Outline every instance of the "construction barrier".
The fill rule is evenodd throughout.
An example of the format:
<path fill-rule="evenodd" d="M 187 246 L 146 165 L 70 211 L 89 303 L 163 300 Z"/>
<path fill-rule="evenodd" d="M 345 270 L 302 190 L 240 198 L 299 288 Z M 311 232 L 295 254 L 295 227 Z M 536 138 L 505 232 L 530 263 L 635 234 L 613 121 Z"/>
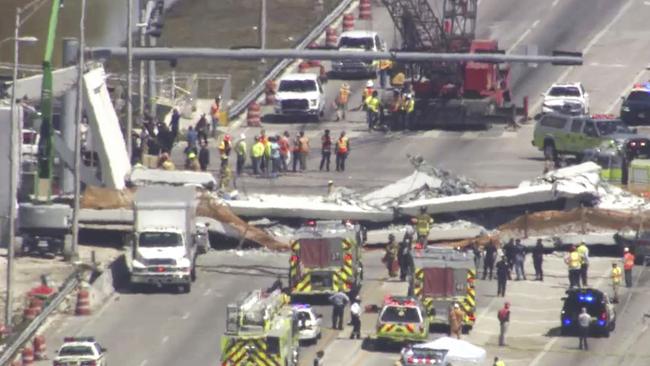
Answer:
<path fill-rule="evenodd" d="M 28 346 L 26 346 L 22 351 L 22 365 L 25 366 L 33 365 L 34 363 L 34 352 L 32 348 Z"/>
<path fill-rule="evenodd" d="M 265 87 L 265 104 L 268 105 L 274 105 L 276 100 L 275 96 L 276 92 L 277 83 L 273 80 L 270 80 L 266 82 Z"/>
<path fill-rule="evenodd" d="M 327 26 L 325 33 L 326 37 L 325 46 L 329 48 L 336 48 L 338 43 L 338 36 L 337 31 L 334 27 L 330 26 L 328 28 Z"/>
<path fill-rule="evenodd" d="M 90 294 L 88 290 L 81 288 L 78 293 L 75 314 L 79 316 L 86 316 L 91 314 L 90 301 Z"/>
<path fill-rule="evenodd" d="M 354 29 L 354 15 L 350 13 L 347 13 L 343 15 L 342 28 L 343 31 L 350 31 Z"/>
<path fill-rule="evenodd" d="M 358 18 L 362 20 L 370 20 L 372 19 L 371 0 L 361 0 L 359 4 L 359 14 Z"/>
<path fill-rule="evenodd" d="M 41 335 L 36 335 L 33 342 L 34 353 L 34 357 L 36 361 L 46 360 L 47 358 L 46 342 L 45 337 Z"/>
<path fill-rule="evenodd" d="M 247 112 L 247 126 L 250 127 L 261 127 L 261 109 L 259 104 L 255 102 L 251 102 L 253 103 L 250 103 Z"/>
<path fill-rule="evenodd" d="M 308 72 L 308 70 L 311 66 L 309 62 L 305 61 L 303 61 L 298 65 L 298 69 L 299 73 L 304 73 Z"/>

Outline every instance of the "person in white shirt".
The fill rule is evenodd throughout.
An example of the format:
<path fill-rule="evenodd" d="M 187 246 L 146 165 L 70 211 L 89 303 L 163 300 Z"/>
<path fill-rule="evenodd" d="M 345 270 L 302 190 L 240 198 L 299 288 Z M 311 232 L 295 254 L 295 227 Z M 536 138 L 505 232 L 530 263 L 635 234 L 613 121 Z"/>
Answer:
<path fill-rule="evenodd" d="M 361 322 L 360 318 L 361 312 L 361 308 L 360 304 L 361 300 L 359 296 L 357 296 L 354 301 L 350 307 L 352 318 L 352 328 L 353 326 L 352 332 L 350 336 L 350 340 L 355 338 L 359 339 L 361 338 L 360 334 Z"/>

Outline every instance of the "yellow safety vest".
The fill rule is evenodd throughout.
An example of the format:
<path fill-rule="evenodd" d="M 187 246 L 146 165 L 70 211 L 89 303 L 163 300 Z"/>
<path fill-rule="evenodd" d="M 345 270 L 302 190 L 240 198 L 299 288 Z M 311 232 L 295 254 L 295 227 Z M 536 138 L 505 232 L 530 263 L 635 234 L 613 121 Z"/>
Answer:
<path fill-rule="evenodd" d="M 621 269 L 618 267 L 614 267 L 616 268 L 612 268 L 611 274 L 612 282 L 615 284 L 619 284 L 621 283 L 622 273 Z"/>
<path fill-rule="evenodd" d="M 419 235 L 428 235 L 428 234 L 430 230 L 430 226 L 433 222 L 433 220 L 430 216 L 426 214 L 422 214 L 417 217 L 416 229 Z"/>
<path fill-rule="evenodd" d="M 378 98 L 371 96 L 370 96 L 366 98 L 365 103 L 368 109 L 374 113 L 378 113 L 379 111 L 380 102 Z"/>
<path fill-rule="evenodd" d="M 570 269 L 580 269 L 582 262 L 582 258 L 581 254 L 576 251 L 574 251 L 569 254 L 569 262 L 568 264 Z"/>
<path fill-rule="evenodd" d="M 382 70 L 387 70 L 391 68 L 392 66 L 392 61 L 390 60 L 380 60 L 379 63 L 379 68 Z"/>
<path fill-rule="evenodd" d="M 408 113 L 412 113 L 414 110 L 414 105 L 415 103 L 413 99 L 405 99 L 402 105 L 402 110 L 407 112 Z"/>
<path fill-rule="evenodd" d="M 337 144 L 337 151 L 340 153 L 347 153 L 348 151 L 348 138 L 346 137 L 342 137 L 338 139 Z"/>
<path fill-rule="evenodd" d="M 259 142 L 257 142 L 252 146 L 251 151 L 251 153 L 252 157 L 257 158 L 259 158 L 263 156 L 265 148 L 263 143 Z"/>
<path fill-rule="evenodd" d="M 505 362 L 500 360 L 496 362 L 495 362 L 494 366 L 506 366 Z"/>

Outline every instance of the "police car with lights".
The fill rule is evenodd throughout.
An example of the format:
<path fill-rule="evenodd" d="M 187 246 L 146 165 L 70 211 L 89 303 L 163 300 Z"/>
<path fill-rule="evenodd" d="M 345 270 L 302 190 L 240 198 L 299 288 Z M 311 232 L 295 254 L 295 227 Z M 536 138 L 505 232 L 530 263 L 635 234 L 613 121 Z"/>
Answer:
<path fill-rule="evenodd" d="M 627 97 L 623 98 L 620 111 L 620 117 L 627 125 L 645 125 L 650 124 L 650 82 L 645 82 L 647 83 L 635 84 Z"/>
<path fill-rule="evenodd" d="M 591 324 L 590 333 L 609 337 L 610 331 L 614 330 L 616 322 L 616 314 L 614 305 L 606 294 L 596 289 L 588 288 L 566 290 L 567 296 L 562 298 L 564 302 L 563 308 L 561 314 L 561 334 L 566 335 L 571 334 L 578 330 L 578 317 L 583 307 L 586 308 L 587 312 L 594 320 Z"/>
<path fill-rule="evenodd" d="M 308 304 L 295 304 L 291 306 L 296 317 L 298 326 L 298 337 L 300 342 L 311 342 L 316 343 L 321 337 L 321 331 L 322 315 L 314 313 L 313 308 Z"/>
<path fill-rule="evenodd" d="M 106 349 L 100 346 L 100 344 L 92 337 L 64 337 L 64 343 L 59 349 L 56 356 L 53 361 L 53 366 L 107 366 Z"/>

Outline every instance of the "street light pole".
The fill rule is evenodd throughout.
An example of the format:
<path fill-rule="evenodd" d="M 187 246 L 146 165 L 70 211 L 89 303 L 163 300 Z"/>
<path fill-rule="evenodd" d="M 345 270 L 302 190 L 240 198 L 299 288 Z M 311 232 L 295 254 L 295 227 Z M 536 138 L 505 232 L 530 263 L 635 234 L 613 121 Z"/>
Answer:
<path fill-rule="evenodd" d="M 17 181 L 19 169 L 18 156 L 18 149 L 20 142 L 20 137 L 18 133 L 19 128 L 18 124 L 16 100 L 16 83 L 18 76 L 19 44 L 19 33 L 21 9 L 17 7 L 16 11 L 14 35 L 14 61 L 12 79 L 11 106 L 11 134 L 10 171 L 9 202 L 10 206 L 9 225 L 9 232 L 8 253 L 6 285 L 7 289 L 6 297 L 5 318 L 5 323 L 7 327 L 11 327 L 12 323 L 13 293 L 14 254 L 16 234 L 17 202 Z"/>
<path fill-rule="evenodd" d="M 132 138 L 131 138 L 133 122 L 132 88 L 133 58 L 132 52 L 133 42 L 132 36 L 133 30 L 132 22 L 133 14 L 133 0 L 127 0 L 127 51 L 128 55 L 127 88 L 127 109 L 126 132 L 126 142 L 127 152 L 130 160 L 132 157 Z"/>

